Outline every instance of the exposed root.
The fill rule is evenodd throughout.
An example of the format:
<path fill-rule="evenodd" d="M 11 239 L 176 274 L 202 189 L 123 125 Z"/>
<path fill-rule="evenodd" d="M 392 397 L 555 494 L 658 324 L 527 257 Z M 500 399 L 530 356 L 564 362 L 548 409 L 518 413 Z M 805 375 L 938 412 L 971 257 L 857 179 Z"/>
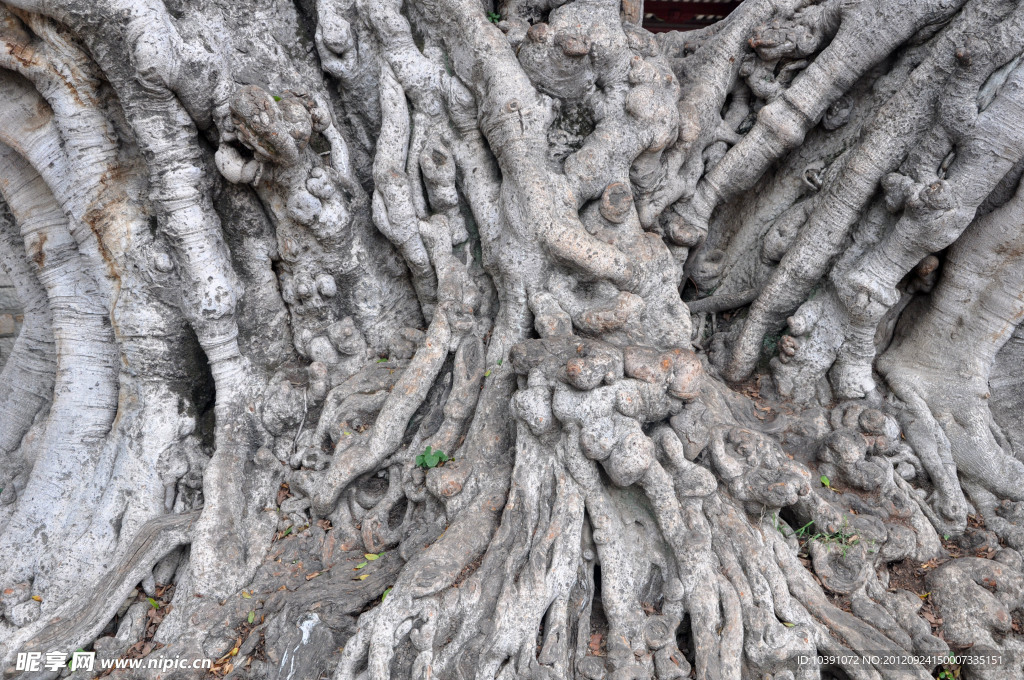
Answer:
<path fill-rule="evenodd" d="M 461 678 L 782 680 L 931 678 L 945 654 L 967 648 L 1005 655 L 1005 669 L 964 668 L 963 678 L 1021 674 L 1024 506 L 1018 367 L 1024 284 L 1022 6 L 1008 0 L 746 1 L 725 21 L 695 33 L 653 35 L 643 29 L 639 1 L 330 0 L 247 4 L 10 1 L 0 12 L 0 189 L 14 219 L 1 218 L 0 257 L 26 311 L 21 335 L 1 375 L 0 472 L 2 655 L 89 647 L 104 655 L 208 656 L 218 677 Z M 896 666 L 885 657 L 928 657 Z M 163 604 L 148 617 L 143 596 Z"/>

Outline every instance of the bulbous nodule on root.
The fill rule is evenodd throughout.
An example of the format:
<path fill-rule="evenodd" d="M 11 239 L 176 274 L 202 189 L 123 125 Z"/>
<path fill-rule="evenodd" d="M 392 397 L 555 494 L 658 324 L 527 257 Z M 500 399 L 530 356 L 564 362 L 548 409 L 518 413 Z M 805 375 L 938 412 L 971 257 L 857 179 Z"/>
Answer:
<path fill-rule="evenodd" d="M 365 621 L 367 633 L 347 647 L 338 678 L 358 677 L 360 669 L 397 672 L 389 645 L 407 632 L 420 657 L 410 669 L 422 675 L 433 658 L 435 673 L 455 672 L 451 664 L 483 670 L 484 677 L 544 673 L 557 677 L 688 677 L 692 666 L 700 677 L 818 677 L 819 668 L 798 659 L 870 649 L 941 656 L 950 649 L 918 615 L 922 600 L 906 590 L 890 591 L 885 563 L 935 558 L 942 551 L 915 492 L 903 481 L 889 457 L 908 453 L 892 442 L 899 425 L 878 410 L 851 403 L 826 423 L 805 417 L 780 430 L 783 444 L 763 432 L 752 403 L 723 386 L 689 351 L 615 346 L 595 340 L 549 338 L 516 344 L 509 358 L 521 386 L 512 398 L 512 412 L 519 425 L 511 490 L 496 540 L 472 579 L 438 608 L 424 600 L 393 599 Z M 821 587 L 851 602 L 852 615 L 822 595 Z M 476 611 L 493 605 L 495 619 L 483 621 Z M 1014 566 L 1020 557 L 1007 548 L 1000 559 Z M 899 673 L 879 662 L 874 671 L 885 677 Z M 825 485 L 811 482 L 819 473 L 830 478 Z M 450 630 L 448 643 L 438 641 L 441 630 Z M 785 450 L 801 453 L 799 462 Z"/>

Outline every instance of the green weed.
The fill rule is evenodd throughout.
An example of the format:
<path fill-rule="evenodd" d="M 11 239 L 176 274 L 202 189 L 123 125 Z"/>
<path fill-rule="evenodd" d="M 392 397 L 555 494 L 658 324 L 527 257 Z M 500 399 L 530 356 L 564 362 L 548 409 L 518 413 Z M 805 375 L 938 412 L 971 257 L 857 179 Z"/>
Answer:
<path fill-rule="evenodd" d="M 427 469 L 435 467 L 441 463 L 450 460 L 448 456 L 443 451 L 437 450 L 432 450 L 432 447 L 428 445 L 422 454 L 416 455 L 415 462 L 416 465 Z"/>

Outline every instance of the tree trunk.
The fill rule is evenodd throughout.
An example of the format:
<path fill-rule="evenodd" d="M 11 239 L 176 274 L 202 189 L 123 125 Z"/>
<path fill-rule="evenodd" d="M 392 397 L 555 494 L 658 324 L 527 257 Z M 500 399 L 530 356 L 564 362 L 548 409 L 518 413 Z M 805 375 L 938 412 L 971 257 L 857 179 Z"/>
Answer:
<path fill-rule="evenodd" d="M 1015 0 L 746 0 L 725 20 L 692 33 L 647 33 L 640 0 L 4 0 L 0 7 L 0 260 L 4 273 L 2 334 L 18 336 L 3 347 L 0 398 L 0 647 L 5 677 L 58 678 L 60 668 L 31 667 L 29 653 L 95 651 L 96 667 L 72 672 L 74 680 L 101 676 L 101 662 L 144 660 L 121 678 L 400 679 L 855 679 L 1024 677 L 1024 239 L 1024 6 Z M 948 653 L 998 656 L 954 663 Z"/>

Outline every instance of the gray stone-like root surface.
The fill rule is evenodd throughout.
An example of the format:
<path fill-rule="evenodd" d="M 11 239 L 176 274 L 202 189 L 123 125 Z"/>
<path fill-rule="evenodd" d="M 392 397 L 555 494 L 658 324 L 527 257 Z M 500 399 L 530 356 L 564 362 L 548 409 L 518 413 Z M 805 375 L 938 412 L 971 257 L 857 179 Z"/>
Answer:
<path fill-rule="evenodd" d="M 106 678 L 103 665 L 72 671 L 47 663 L 46 653 L 94 652 L 101 662 L 144 660 L 109 676 L 129 680 L 390 680 L 849 680 L 1024 678 L 1024 5 L 1014 0 L 747 0 L 724 20 L 693 32 L 648 33 L 640 0 L 0 0 L 0 360 L 0 670 L 6 679 Z"/>

